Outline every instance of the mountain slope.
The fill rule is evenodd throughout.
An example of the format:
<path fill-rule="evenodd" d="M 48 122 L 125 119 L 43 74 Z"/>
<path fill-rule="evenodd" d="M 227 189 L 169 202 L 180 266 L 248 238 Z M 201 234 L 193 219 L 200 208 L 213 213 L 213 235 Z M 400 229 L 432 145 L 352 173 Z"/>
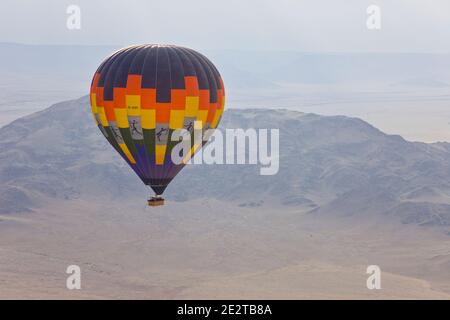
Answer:
<path fill-rule="evenodd" d="M 407 142 L 399 136 L 387 135 L 359 119 L 337 116 L 329 117 L 283 110 L 227 110 L 219 128 L 280 128 L 280 171 L 274 176 L 259 176 L 260 165 L 192 165 L 185 167 L 166 191 L 167 198 L 179 201 L 207 197 L 234 202 L 241 206 L 277 206 L 308 211 L 313 214 L 354 215 L 383 214 L 408 224 L 450 226 L 450 149 L 447 143 L 431 144 Z M 95 198 L 99 201 L 126 200 L 144 201 L 149 191 L 115 153 L 98 131 L 91 118 L 87 96 L 77 100 L 59 103 L 45 110 L 20 119 L 0 129 L 0 213 L 10 213 L 30 210 L 55 199 Z"/>

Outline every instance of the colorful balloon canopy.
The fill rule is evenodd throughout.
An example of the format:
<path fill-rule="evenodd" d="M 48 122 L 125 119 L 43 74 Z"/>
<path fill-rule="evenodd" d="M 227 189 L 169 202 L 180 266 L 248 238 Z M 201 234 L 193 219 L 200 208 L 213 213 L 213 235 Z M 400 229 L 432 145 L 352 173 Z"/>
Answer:
<path fill-rule="evenodd" d="M 176 129 L 186 129 L 192 133 L 195 121 L 201 121 L 203 130 L 217 127 L 224 110 L 225 94 L 223 82 L 217 69 L 205 56 L 191 49 L 172 45 L 140 45 L 121 49 L 110 56 L 99 66 L 93 78 L 90 91 L 91 109 L 98 127 L 109 142 L 126 161 L 146 185 L 150 186 L 158 196 L 162 194 L 170 182 L 184 166 L 184 163 L 173 163 L 171 156 L 172 147 L 179 142 L 172 142 L 171 136 Z M 194 144 L 185 158 L 191 157 L 203 146 Z"/>

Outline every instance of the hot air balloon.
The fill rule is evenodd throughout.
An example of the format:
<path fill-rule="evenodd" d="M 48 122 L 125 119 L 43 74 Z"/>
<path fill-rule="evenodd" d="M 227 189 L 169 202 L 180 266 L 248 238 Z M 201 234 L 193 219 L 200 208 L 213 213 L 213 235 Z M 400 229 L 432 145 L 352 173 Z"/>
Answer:
<path fill-rule="evenodd" d="M 216 67 L 203 55 L 191 49 L 173 45 L 150 44 L 133 46 L 121 49 L 104 60 L 95 73 L 91 84 L 90 93 L 91 111 L 100 130 L 111 145 L 118 152 L 144 183 L 152 188 L 155 194 L 147 203 L 152 206 L 164 204 L 164 200 L 161 196 L 168 185 L 186 163 L 173 163 L 170 152 L 176 143 L 170 138 L 176 129 L 184 129 L 193 132 L 194 121 L 201 121 L 203 132 L 210 128 L 216 128 L 224 111 L 225 93 L 222 79 Z M 191 158 L 205 142 L 201 142 L 200 145 L 193 145 L 185 158 Z"/>

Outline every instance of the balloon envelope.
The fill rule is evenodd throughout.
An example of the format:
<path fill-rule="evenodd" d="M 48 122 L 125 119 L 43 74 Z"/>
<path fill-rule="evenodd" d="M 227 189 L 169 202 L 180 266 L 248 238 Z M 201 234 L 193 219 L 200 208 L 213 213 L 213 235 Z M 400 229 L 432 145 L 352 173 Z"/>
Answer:
<path fill-rule="evenodd" d="M 171 139 L 175 129 L 185 129 L 193 133 L 194 121 L 201 121 L 203 129 L 216 128 L 224 111 L 225 94 L 223 82 L 219 73 L 213 64 L 203 55 L 189 48 L 170 45 L 140 45 L 121 49 L 110 56 L 99 66 L 92 80 L 90 92 L 91 109 L 98 127 L 109 142 L 127 162 L 144 183 L 150 186 L 158 196 L 162 194 L 169 183 L 184 166 L 184 163 L 173 163 L 171 156 L 172 149 L 177 143 Z M 203 146 L 194 144 L 185 158 L 188 159 Z"/>

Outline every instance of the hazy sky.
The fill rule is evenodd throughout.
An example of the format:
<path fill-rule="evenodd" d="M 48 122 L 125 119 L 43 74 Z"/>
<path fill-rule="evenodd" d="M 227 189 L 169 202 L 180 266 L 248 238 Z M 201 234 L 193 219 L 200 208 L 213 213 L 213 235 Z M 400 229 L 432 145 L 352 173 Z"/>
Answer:
<path fill-rule="evenodd" d="M 0 41 L 42 44 L 104 44 L 125 45 L 137 43 L 168 43 L 181 44 L 200 49 L 264 49 L 275 50 L 323 51 L 432 52 L 450 52 L 450 0 L 281 0 L 229 0 L 225 1 L 209 0 L 95 0 L 1 0 Z M 66 26 L 67 15 L 66 10 L 71 3 L 81 7 L 81 30 L 68 30 Z M 381 7 L 381 30 L 368 30 L 366 26 L 367 15 L 366 10 L 371 3 Z"/>

